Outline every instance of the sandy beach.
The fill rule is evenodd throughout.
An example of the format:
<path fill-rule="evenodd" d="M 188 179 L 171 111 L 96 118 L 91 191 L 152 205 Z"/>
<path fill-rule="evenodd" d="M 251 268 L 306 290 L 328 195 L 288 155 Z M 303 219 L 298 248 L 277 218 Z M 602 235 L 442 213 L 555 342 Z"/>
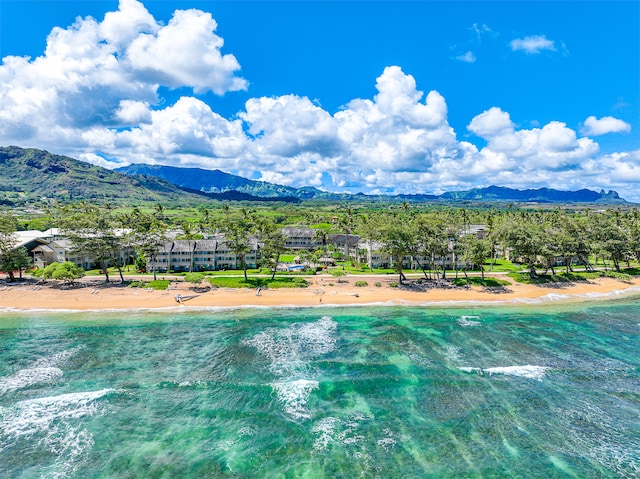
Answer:
<path fill-rule="evenodd" d="M 603 278 L 560 287 L 513 284 L 501 292 L 490 292 L 478 287 L 445 289 L 435 288 L 420 290 L 409 288 L 393 288 L 388 285 L 397 279 L 393 276 L 355 276 L 343 278 L 341 284 L 329 276 L 320 275 L 309 278 L 310 284 L 309 288 L 263 289 L 258 296 L 256 289 L 242 289 L 215 288 L 205 292 L 192 291 L 191 284 L 177 280 L 172 282 L 168 290 L 160 291 L 122 286 L 116 281 L 106 284 L 98 278 L 84 278 L 80 284 L 70 289 L 64 289 L 51 280 L 45 284 L 19 283 L 0 287 L 0 308 L 14 310 L 107 310 L 220 307 L 225 308 L 255 306 L 259 307 L 296 306 L 387 304 L 392 305 L 414 305 L 434 303 L 477 303 L 565 301 L 585 301 L 607 298 L 620 293 L 640 293 L 640 279 L 636 277 L 631 285 L 609 278 Z M 369 287 L 355 287 L 355 281 L 368 281 Z M 180 304 L 176 299 L 177 294 L 183 298 Z M 381 286 L 373 286 L 376 281 Z"/>

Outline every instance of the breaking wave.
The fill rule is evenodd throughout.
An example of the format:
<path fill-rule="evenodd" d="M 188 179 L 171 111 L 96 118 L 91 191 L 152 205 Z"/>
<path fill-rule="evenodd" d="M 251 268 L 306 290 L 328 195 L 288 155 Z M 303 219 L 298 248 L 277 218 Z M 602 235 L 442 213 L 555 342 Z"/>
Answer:
<path fill-rule="evenodd" d="M 269 361 L 269 370 L 277 379 L 269 384 L 276 394 L 286 413 L 296 419 L 306 419 L 310 418 L 307 405 L 311 392 L 319 387 L 310 363 L 313 359 L 331 352 L 335 349 L 337 339 L 336 334 L 338 324 L 327 315 L 312 323 L 295 323 L 284 329 L 270 328 L 243 342 L 243 344 L 254 348 Z"/>
<path fill-rule="evenodd" d="M 77 353 L 82 347 L 76 347 L 50 356 L 41 358 L 35 361 L 30 367 L 19 370 L 13 374 L 8 376 L 0 377 L 0 395 L 16 390 L 29 387 L 37 384 L 50 383 L 55 381 L 63 375 L 63 371 L 57 367 Z"/>
<path fill-rule="evenodd" d="M 459 367 L 458 369 L 465 372 L 475 372 L 482 375 L 501 375 L 514 376 L 532 379 L 541 380 L 545 377 L 546 371 L 551 368 L 540 366 L 526 365 L 524 366 L 513 366 L 488 368 L 468 367 Z"/>

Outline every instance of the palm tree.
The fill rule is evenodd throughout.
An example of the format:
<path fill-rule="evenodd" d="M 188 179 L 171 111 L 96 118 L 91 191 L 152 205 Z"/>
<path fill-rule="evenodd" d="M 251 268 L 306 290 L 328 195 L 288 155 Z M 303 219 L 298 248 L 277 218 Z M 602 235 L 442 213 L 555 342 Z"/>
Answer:
<path fill-rule="evenodd" d="M 235 252 L 236 260 L 240 257 L 241 265 L 243 270 L 245 281 L 248 281 L 246 259 L 246 255 L 250 250 L 250 236 L 255 224 L 255 218 L 252 217 L 244 207 L 235 216 L 226 218 L 221 228 L 225 235 L 225 240 L 231 249 Z"/>
<path fill-rule="evenodd" d="M 195 241 L 198 239 L 202 239 L 202 235 L 197 233 L 197 226 L 193 223 L 189 221 L 184 221 L 182 224 L 183 233 L 180 238 L 188 241 L 190 261 L 189 262 L 189 272 L 193 272 L 193 257 L 195 246 Z"/>

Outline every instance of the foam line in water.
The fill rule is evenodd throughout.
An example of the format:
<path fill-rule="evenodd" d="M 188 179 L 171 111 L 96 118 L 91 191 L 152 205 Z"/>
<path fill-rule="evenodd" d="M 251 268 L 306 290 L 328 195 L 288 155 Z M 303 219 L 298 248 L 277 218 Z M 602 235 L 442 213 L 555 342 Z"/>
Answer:
<path fill-rule="evenodd" d="M 460 362 L 461 360 L 460 350 L 457 346 L 451 345 L 445 345 L 444 347 L 446 359 L 452 362 Z"/>
<path fill-rule="evenodd" d="M 31 399 L 18 402 L 14 407 L 5 409 L 0 420 L 0 436 L 11 436 L 16 437 L 29 435 L 49 429 L 53 423 L 62 420 L 75 419 L 98 414 L 101 410 L 97 400 L 115 391 L 111 389 L 103 389 L 98 391 L 73 393 L 50 397 Z"/>
<path fill-rule="evenodd" d="M 307 406 L 311 392 L 319 387 L 318 381 L 303 379 L 299 379 L 294 381 L 272 383 L 271 386 L 274 390 L 286 413 L 296 419 L 307 419 L 311 418 Z"/>
<path fill-rule="evenodd" d="M 354 448 L 361 450 L 364 446 L 365 437 L 359 433 L 360 424 L 364 421 L 372 420 L 373 416 L 359 413 L 355 413 L 344 419 L 331 416 L 323 418 L 316 422 L 310 431 L 315 437 L 313 448 L 315 452 L 319 452 L 326 451 L 330 445 L 348 448 Z"/>
<path fill-rule="evenodd" d="M 269 361 L 269 370 L 278 379 L 271 384 L 286 412 L 296 419 L 308 419 L 310 415 L 306 407 L 310 393 L 318 387 L 318 382 L 312 379 L 313 373 L 310 363 L 313 359 L 333 351 L 337 340 L 336 335 L 337 323 L 328 316 L 324 316 L 320 320 L 310 323 L 295 323 L 286 328 L 269 328 L 242 343 L 254 348 Z"/>
<path fill-rule="evenodd" d="M 87 430 L 80 427 L 75 420 L 100 413 L 102 409 L 97 400 L 114 391 L 111 388 L 97 391 L 74 393 L 57 396 L 32 399 L 18 402 L 13 407 L 0 410 L 0 452 L 14 446 L 19 439 L 23 437 L 33 441 L 33 448 L 47 453 L 53 462 L 46 466 L 46 457 L 40 453 L 41 461 L 41 477 L 71 477 L 94 444 L 93 435 Z"/>
<path fill-rule="evenodd" d="M 57 366 L 63 363 L 75 355 L 81 350 L 84 349 L 84 346 L 78 346 L 67 350 L 65 350 L 46 357 L 41 358 L 35 361 L 32 367 L 44 367 Z"/>
<path fill-rule="evenodd" d="M 4 394 L 7 392 L 32 386 L 37 384 L 54 382 L 62 376 L 63 372 L 58 366 L 63 363 L 78 352 L 83 347 L 76 347 L 37 360 L 29 367 L 20 370 L 11 375 L 0 378 L 0 395 Z"/>
<path fill-rule="evenodd" d="M 0 378 L 0 395 L 4 394 L 7 392 L 32 386 L 37 384 L 53 382 L 63 375 L 63 371 L 56 367 L 37 367 L 33 368 L 28 368 L 20 370 L 12 375 Z"/>
<path fill-rule="evenodd" d="M 473 326 L 477 326 L 481 324 L 479 316 L 473 316 L 463 315 L 458 319 L 458 323 L 462 326 L 467 327 Z"/>
<path fill-rule="evenodd" d="M 524 366 L 519 366 L 497 367 L 490 368 L 466 367 L 458 367 L 459 370 L 467 372 L 475 372 L 479 374 L 516 376 L 531 379 L 542 380 L 546 374 L 546 371 L 551 368 L 542 366 L 526 365 Z"/>

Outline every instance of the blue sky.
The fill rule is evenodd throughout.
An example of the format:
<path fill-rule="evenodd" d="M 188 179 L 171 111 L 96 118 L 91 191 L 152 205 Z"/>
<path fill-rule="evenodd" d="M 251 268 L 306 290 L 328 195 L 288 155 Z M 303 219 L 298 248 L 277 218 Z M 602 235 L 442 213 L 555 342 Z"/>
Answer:
<path fill-rule="evenodd" d="M 370 2 L 290 1 L 57 1 L 1 0 L 0 11 L 0 144 L 43 148 L 109 167 L 135 162 L 213 168 L 293 186 L 311 185 L 334 191 L 431 193 L 495 184 L 519 188 L 532 187 L 615 189 L 628 199 L 640 201 L 640 10 L 638 1 L 531 1 Z"/>

